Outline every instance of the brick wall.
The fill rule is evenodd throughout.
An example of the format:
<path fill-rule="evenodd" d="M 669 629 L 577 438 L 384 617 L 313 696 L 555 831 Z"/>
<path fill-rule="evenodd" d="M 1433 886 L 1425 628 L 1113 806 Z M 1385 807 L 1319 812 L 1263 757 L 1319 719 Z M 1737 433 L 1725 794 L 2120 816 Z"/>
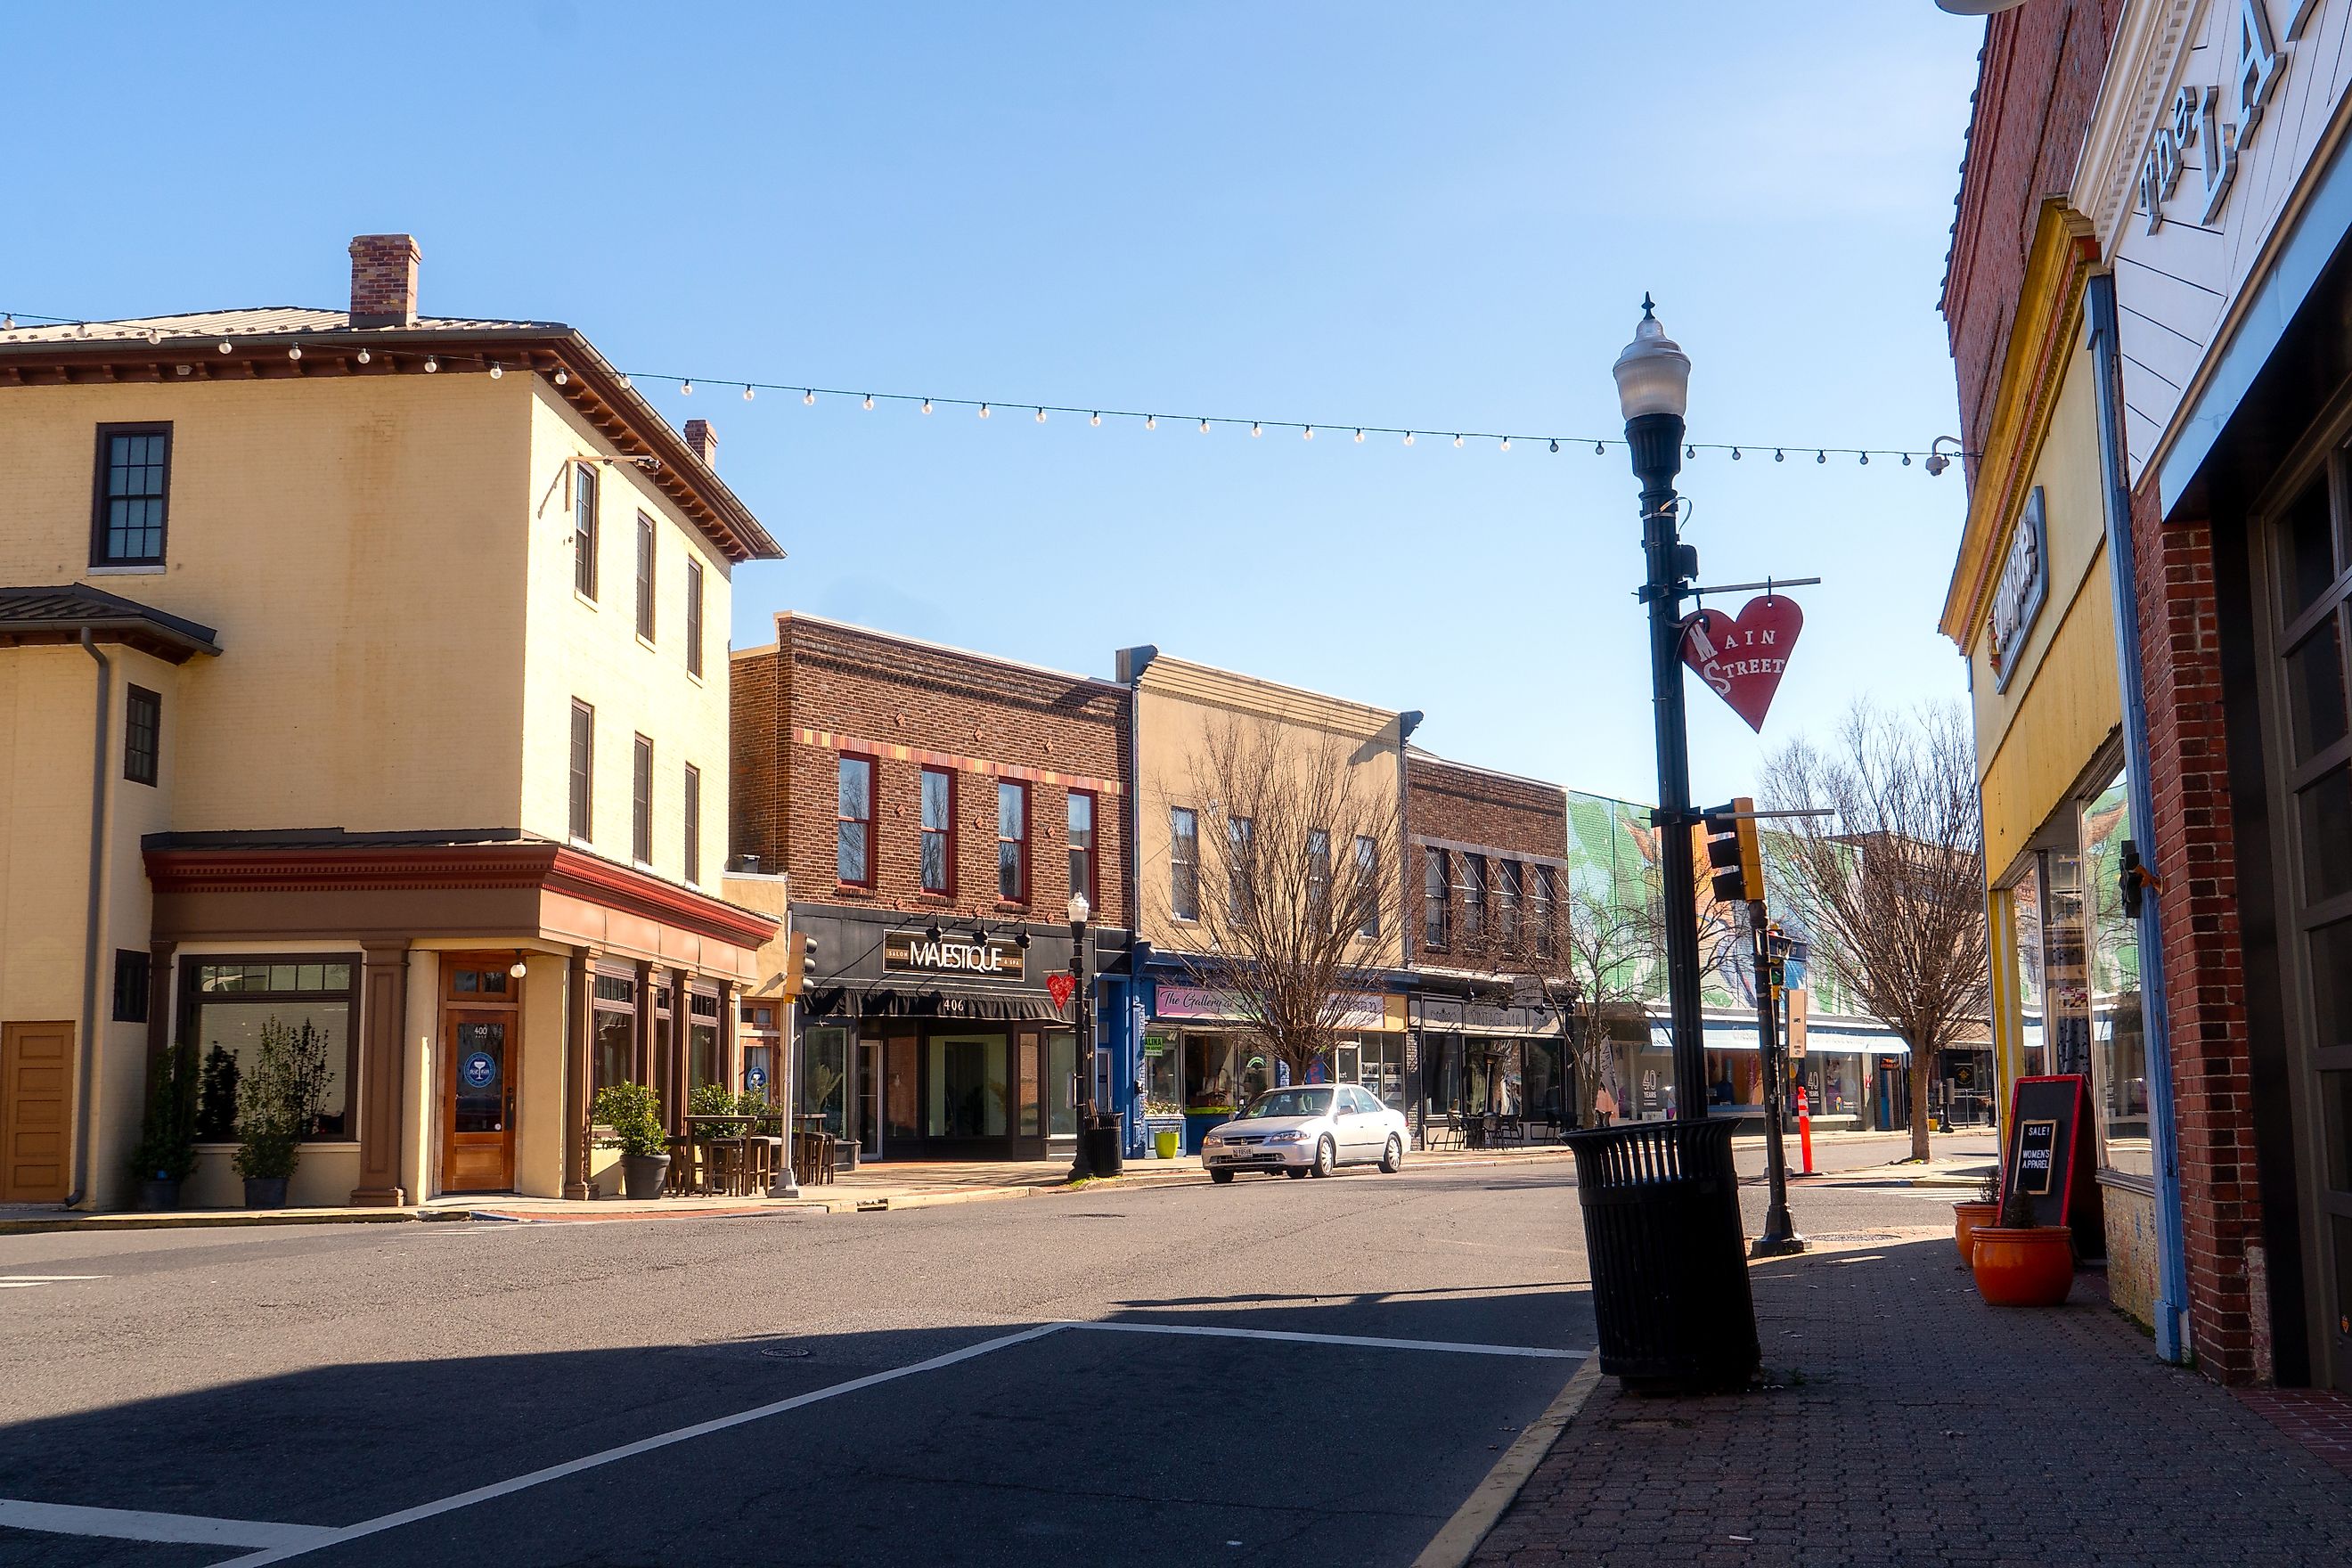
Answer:
<path fill-rule="evenodd" d="M 1489 850 L 1487 901 L 1491 926 L 1496 861 L 1524 856 L 1559 860 L 1566 858 L 1566 792 L 1558 786 L 1463 765 L 1416 752 L 1408 753 L 1406 770 L 1408 851 L 1406 922 L 1408 962 L 1422 956 L 1424 909 L 1424 851 L 1417 841 L 1434 838 Z M 1463 880 L 1458 854 L 1452 858 L 1449 927 L 1454 937 L 1447 952 L 1432 955 L 1433 961 L 1482 963 L 1492 954 L 1465 952 L 1462 935 Z M 1528 917 L 1533 884 L 1530 871 L 1520 906 L 1523 921 Z M 1564 873 L 1555 872 L 1556 899 L 1564 900 L 1568 891 Z"/>
<path fill-rule="evenodd" d="M 778 647 L 737 656 L 734 668 L 733 849 L 761 856 L 762 870 L 789 872 L 795 902 L 853 904 L 978 920 L 1064 921 L 1070 890 L 1066 830 L 1068 795 L 1082 788 L 1095 793 L 1096 922 L 1109 927 L 1128 926 L 1125 858 L 1129 743 L 1128 696 L 1124 687 L 788 615 L 778 618 Z M 837 876 L 837 767 L 845 751 L 876 761 L 873 888 L 842 886 Z M 920 772 L 940 766 L 954 774 L 954 892 L 944 897 L 923 893 L 920 885 Z M 997 897 L 997 781 L 1017 780 L 1028 788 L 1030 878 L 1026 904 L 1008 905 Z"/>
<path fill-rule="evenodd" d="M 1968 143 L 1942 300 L 1957 370 L 1963 444 L 1969 452 L 1981 450 L 2040 205 L 2070 187 L 2124 0 L 2036 0 L 1990 19 L 1972 103 Z"/>
<path fill-rule="evenodd" d="M 2164 525 L 2152 476 L 2133 496 L 2133 526 L 2141 619 L 2140 653 L 2147 713 L 2156 868 L 2158 878 L 2192 1336 L 2200 1363 L 2225 1383 L 2250 1383 L 2256 1375 L 2255 1340 L 2267 1333 L 2267 1305 L 2249 1285 L 2248 1251 L 2263 1242 L 2252 1132 L 2249 1054 L 2211 531 L 2204 521 Z"/>

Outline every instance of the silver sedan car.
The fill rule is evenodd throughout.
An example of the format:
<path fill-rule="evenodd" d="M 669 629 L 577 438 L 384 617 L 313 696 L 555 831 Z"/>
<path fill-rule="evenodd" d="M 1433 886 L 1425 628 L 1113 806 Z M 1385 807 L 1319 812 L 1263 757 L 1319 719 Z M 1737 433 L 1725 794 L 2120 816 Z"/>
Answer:
<path fill-rule="evenodd" d="M 1216 1184 L 1229 1183 L 1243 1170 L 1281 1171 L 1289 1177 L 1328 1176 L 1342 1163 L 1377 1163 L 1384 1173 L 1400 1170 L 1410 1140 L 1405 1118 L 1358 1086 L 1342 1084 L 1283 1087 L 1262 1093 L 1235 1118 L 1210 1131 L 1202 1145 L 1202 1163 Z"/>

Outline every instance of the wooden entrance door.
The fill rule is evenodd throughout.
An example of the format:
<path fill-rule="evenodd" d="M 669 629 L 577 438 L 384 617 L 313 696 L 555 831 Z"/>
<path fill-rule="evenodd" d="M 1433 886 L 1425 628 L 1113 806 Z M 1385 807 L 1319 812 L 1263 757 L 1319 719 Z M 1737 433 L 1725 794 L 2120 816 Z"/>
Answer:
<path fill-rule="evenodd" d="M 60 1203 L 67 1197 L 70 1162 L 68 1119 L 72 1090 L 74 1026 L 70 1023 L 9 1022 L 0 1026 L 0 1203 Z"/>
<path fill-rule="evenodd" d="M 453 1192 L 509 1191 L 514 1186 L 516 1082 L 520 1051 L 516 1012 L 451 1009 L 444 1013 L 442 1106 L 443 1152 L 441 1189 Z"/>

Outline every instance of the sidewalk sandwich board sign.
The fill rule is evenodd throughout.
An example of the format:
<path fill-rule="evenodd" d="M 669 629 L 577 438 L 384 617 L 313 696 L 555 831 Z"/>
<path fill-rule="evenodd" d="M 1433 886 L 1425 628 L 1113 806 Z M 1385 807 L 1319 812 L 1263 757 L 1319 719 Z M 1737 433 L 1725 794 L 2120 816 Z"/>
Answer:
<path fill-rule="evenodd" d="M 2089 1131 L 2086 1080 L 2079 1074 L 2019 1078 L 2013 1088 L 2001 1169 L 2001 1188 L 2004 1198 L 2013 1191 L 2023 1194 L 2036 1226 L 2068 1226 L 2077 1192 L 2092 1179 L 2089 1160 L 2084 1157 Z"/>

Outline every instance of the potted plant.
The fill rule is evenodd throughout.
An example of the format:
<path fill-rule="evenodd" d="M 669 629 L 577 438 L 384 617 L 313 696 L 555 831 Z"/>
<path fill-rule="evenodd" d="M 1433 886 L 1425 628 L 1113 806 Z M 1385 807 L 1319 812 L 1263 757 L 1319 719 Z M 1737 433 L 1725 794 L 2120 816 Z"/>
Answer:
<path fill-rule="evenodd" d="M 179 1207 L 179 1186 L 194 1171 L 196 1119 L 195 1086 L 196 1060 L 193 1043 L 166 1052 L 156 1061 L 142 1134 L 131 1158 L 132 1175 L 141 1184 L 140 1207 L 161 1211 Z"/>
<path fill-rule="evenodd" d="M 299 1163 L 301 1141 L 313 1131 L 321 1108 L 327 1081 L 326 1040 L 310 1020 L 290 1026 L 273 1015 L 264 1025 L 251 1061 L 237 1083 L 236 1131 L 239 1146 L 233 1162 L 244 1183 L 247 1208 L 275 1208 L 286 1205 L 288 1184 Z"/>
<path fill-rule="evenodd" d="M 2070 1292 L 2074 1268 L 2072 1230 L 2067 1226 L 2036 1226 L 2026 1194 L 2013 1187 L 2001 1199 L 1997 1225 L 1976 1226 L 1971 1263 L 1975 1282 L 1985 1301 L 1993 1306 L 2054 1306 L 2063 1302 Z"/>
<path fill-rule="evenodd" d="M 591 1106 L 591 1119 L 600 1129 L 599 1146 L 620 1149 L 625 1196 L 636 1201 L 660 1197 L 670 1163 L 656 1092 L 648 1086 L 626 1082 L 608 1085 L 597 1091 Z"/>
<path fill-rule="evenodd" d="M 1955 1238 L 1963 1264 L 1972 1261 L 1974 1231 L 1980 1226 L 1990 1226 L 1996 1220 L 2000 1207 L 2000 1185 L 1998 1170 L 1986 1174 L 1980 1181 L 1976 1198 L 1955 1203 Z"/>
<path fill-rule="evenodd" d="M 205 1057 L 197 1099 L 196 1136 L 199 1142 L 235 1142 L 239 1070 L 235 1058 L 216 1041 Z"/>

